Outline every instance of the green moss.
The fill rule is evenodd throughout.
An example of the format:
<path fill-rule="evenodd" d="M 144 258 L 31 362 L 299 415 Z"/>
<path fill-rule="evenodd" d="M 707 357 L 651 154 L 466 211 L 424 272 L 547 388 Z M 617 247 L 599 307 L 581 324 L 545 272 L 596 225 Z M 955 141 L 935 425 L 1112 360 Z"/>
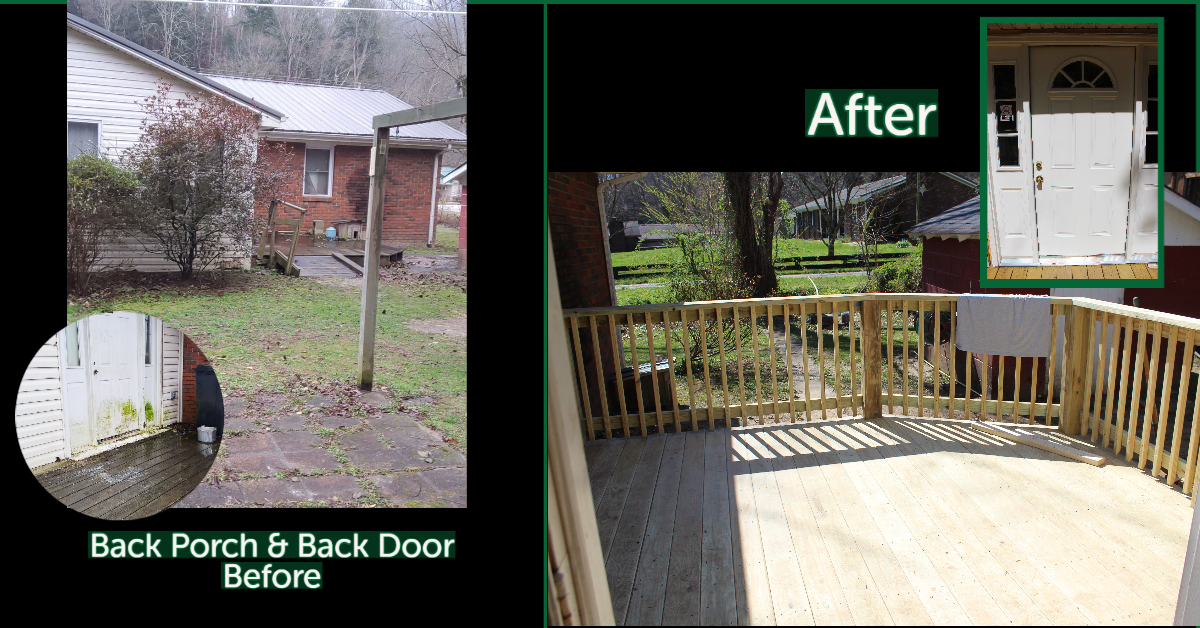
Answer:
<path fill-rule="evenodd" d="M 126 399 L 119 407 L 122 415 L 127 418 L 136 417 L 137 410 L 132 401 Z"/>
<path fill-rule="evenodd" d="M 145 404 L 145 414 L 147 423 L 152 423 L 154 420 L 154 413 L 153 408 L 151 402 L 147 401 Z"/>

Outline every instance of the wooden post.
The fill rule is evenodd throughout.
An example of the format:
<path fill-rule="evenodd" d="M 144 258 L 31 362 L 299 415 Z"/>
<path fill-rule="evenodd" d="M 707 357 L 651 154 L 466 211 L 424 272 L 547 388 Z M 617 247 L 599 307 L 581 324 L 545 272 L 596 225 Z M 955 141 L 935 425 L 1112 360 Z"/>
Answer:
<path fill-rule="evenodd" d="M 882 419 L 882 392 L 880 343 L 880 311 L 879 302 L 874 300 L 864 300 L 862 304 L 862 332 L 861 336 L 863 341 L 862 352 L 864 368 L 864 384 L 863 417 L 869 419 Z"/>
<path fill-rule="evenodd" d="M 1085 318 L 1086 312 L 1084 308 L 1072 305 L 1066 306 L 1064 348 L 1064 375 L 1067 392 L 1066 398 L 1062 400 L 1060 419 L 1060 428 L 1064 434 L 1072 435 L 1081 434 L 1081 423 L 1080 418 L 1085 401 L 1083 394 L 1086 350 L 1084 346 L 1088 335 Z"/>
<path fill-rule="evenodd" d="M 363 293 L 360 314 L 360 339 L 358 355 L 359 389 L 371 391 L 373 381 L 374 352 L 379 264 L 379 251 L 381 244 L 382 210 L 385 181 L 389 127 L 376 128 L 371 154 L 366 246 L 364 257 Z"/>

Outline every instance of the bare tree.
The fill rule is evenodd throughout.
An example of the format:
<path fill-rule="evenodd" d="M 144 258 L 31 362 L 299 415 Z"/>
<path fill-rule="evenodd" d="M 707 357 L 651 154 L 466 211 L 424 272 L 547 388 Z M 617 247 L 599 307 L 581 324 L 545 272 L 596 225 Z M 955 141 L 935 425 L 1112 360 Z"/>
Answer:
<path fill-rule="evenodd" d="M 828 256 L 834 255 L 835 244 L 846 226 L 848 215 L 844 208 L 847 199 L 852 198 L 855 191 L 865 183 L 865 172 L 825 172 L 807 173 L 786 173 L 789 182 L 805 191 L 817 205 L 817 211 L 819 215 L 819 238 L 828 246 Z"/>
<path fill-rule="evenodd" d="M 466 37 L 467 25 L 466 15 L 440 14 L 412 14 L 419 27 L 409 34 L 409 39 L 423 51 L 436 69 L 450 79 L 460 96 L 466 97 L 467 51 L 467 41 Z M 420 0 L 416 2 L 407 2 L 405 7 L 400 7 L 395 0 L 390 0 L 393 5 L 399 8 L 419 8 L 427 10 L 452 11 L 465 11 L 467 2 L 463 0 Z"/>
<path fill-rule="evenodd" d="M 773 252 L 774 236 L 780 196 L 783 186 L 782 173 L 725 172 L 724 176 L 736 241 L 739 245 L 742 271 L 746 281 L 750 284 L 752 298 L 768 297 L 778 286 L 773 263 Z"/>
<path fill-rule="evenodd" d="M 176 61 L 181 60 L 186 53 L 187 38 L 186 33 L 194 26 L 186 15 L 188 4 L 158 2 L 153 4 L 159 22 L 153 24 L 161 33 L 162 40 L 160 52 L 163 56 Z"/>
<path fill-rule="evenodd" d="M 310 48 L 315 37 L 320 33 L 317 23 L 319 11 L 286 9 L 275 10 L 275 18 L 278 25 L 280 45 L 284 56 L 285 76 L 287 80 L 300 76 L 301 65 L 311 57 Z M 293 0 L 299 4 L 318 4 L 310 0 Z"/>

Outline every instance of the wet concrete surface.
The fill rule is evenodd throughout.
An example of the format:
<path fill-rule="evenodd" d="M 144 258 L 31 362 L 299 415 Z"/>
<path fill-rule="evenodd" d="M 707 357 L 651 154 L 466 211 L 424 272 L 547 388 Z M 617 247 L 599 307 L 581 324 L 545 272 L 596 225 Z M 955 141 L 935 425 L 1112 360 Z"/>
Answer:
<path fill-rule="evenodd" d="M 364 252 L 365 240 L 327 240 L 323 237 L 307 236 L 302 235 L 296 242 L 295 255 L 329 255 L 336 251 L 348 257 L 357 255 L 361 258 Z M 400 261 L 403 250 L 398 248 L 385 245 L 380 245 L 380 256 L 395 256 L 395 261 Z M 276 250 L 288 251 L 291 245 L 290 239 L 276 238 Z"/>
<path fill-rule="evenodd" d="M 102 519 L 136 519 L 154 514 L 178 502 L 191 492 L 208 471 L 216 457 L 217 444 L 199 443 L 194 432 L 168 431 L 77 462 L 73 462 L 37 476 L 38 481 L 57 499 L 69 508 Z"/>

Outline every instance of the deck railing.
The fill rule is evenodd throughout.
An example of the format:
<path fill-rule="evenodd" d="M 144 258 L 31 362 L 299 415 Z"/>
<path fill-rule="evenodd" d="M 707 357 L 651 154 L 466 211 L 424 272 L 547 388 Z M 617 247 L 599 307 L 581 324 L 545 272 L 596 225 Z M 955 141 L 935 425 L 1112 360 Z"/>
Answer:
<path fill-rule="evenodd" d="M 843 416 L 877 416 L 882 412 L 1049 424 L 1068 434 L 1081 434 L 1131 461 L 1136 455 L 1139 468 L 1165 474 L 1169 484 L 1182 479 L 1184 492 L 1195 496 L 1198 431 L 1190 427 L 1198 419 L 1192 357 L 1200 336 L 1200 320 L 1085 298 L 1052 297 L 1052 346 L 1049 359 L 975 355 L 955 350 L 957 294 L 907 294 L 827 295 L 564 310 L 568 346 L 572 348 L 585 434 L 591 439 L 746 424 L 748 420 L 788 422 Z"/>

